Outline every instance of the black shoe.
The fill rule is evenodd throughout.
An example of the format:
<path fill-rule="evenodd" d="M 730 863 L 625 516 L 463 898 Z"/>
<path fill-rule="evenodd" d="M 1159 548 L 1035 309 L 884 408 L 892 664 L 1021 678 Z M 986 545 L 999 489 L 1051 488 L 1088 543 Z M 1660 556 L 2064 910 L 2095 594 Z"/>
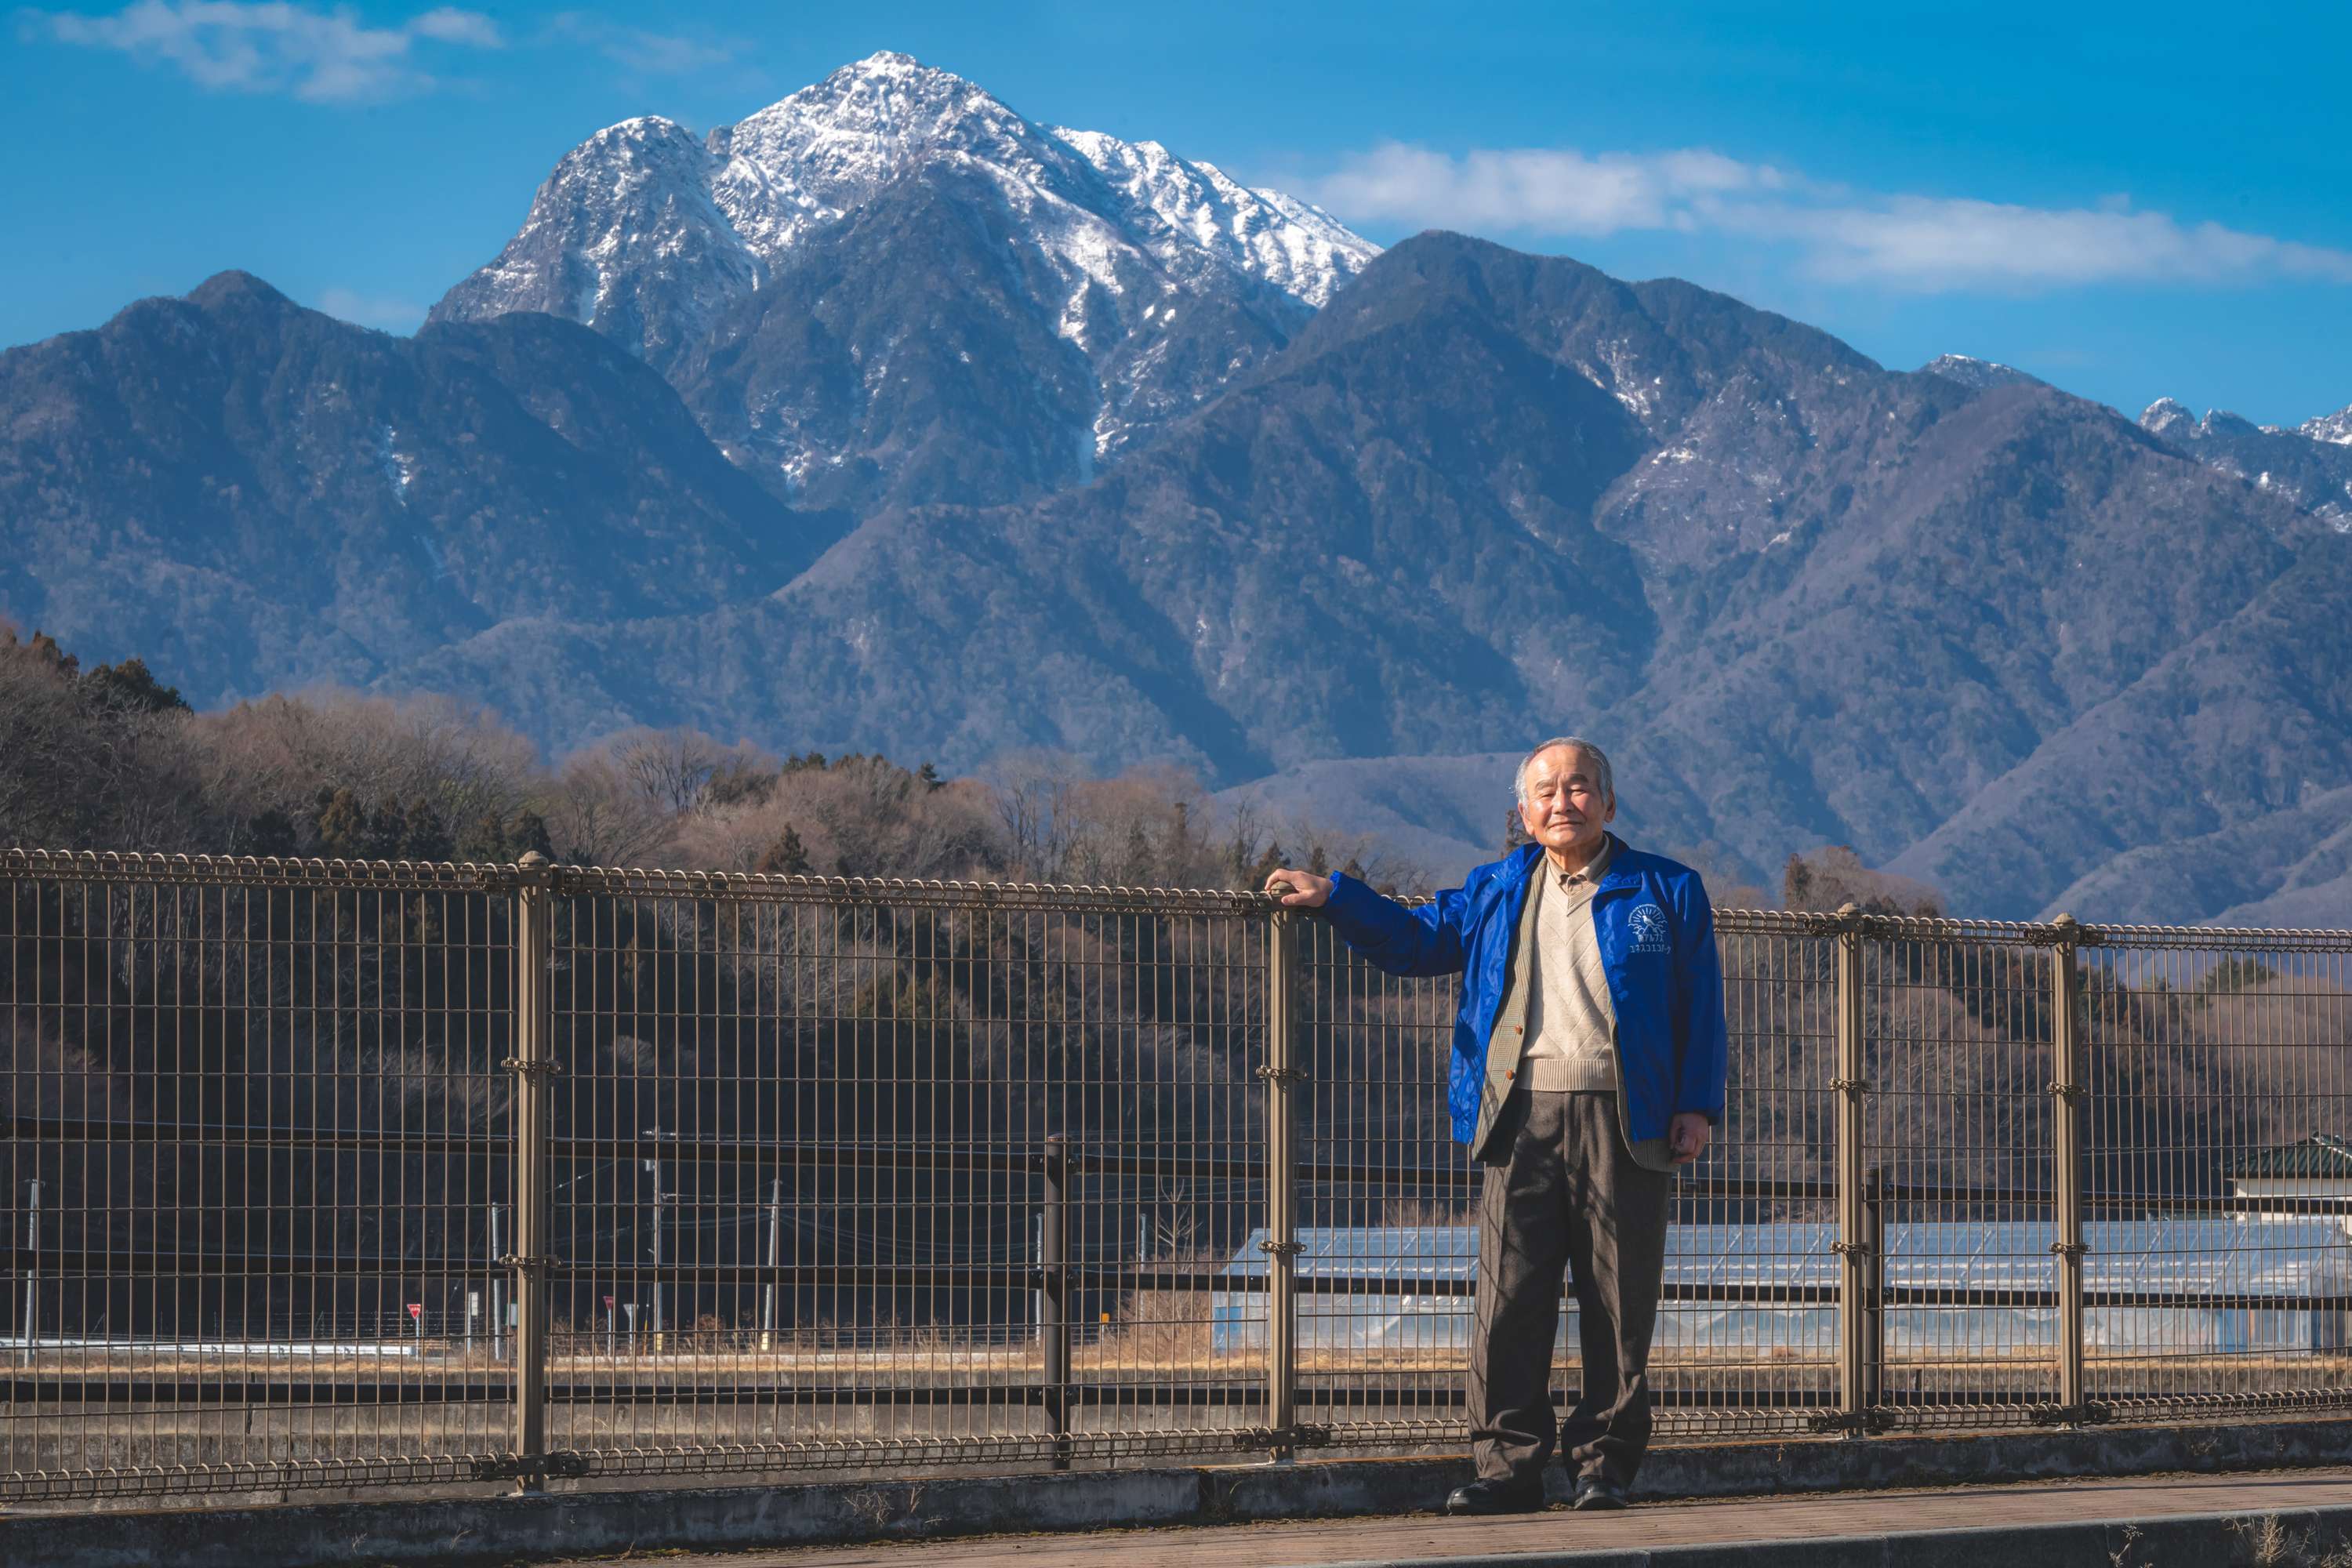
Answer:
<path fill-rule="evenodd" d="M 1576 1510 L 1612 1510 L 1624 1509 L 1630 1504 L 1626 1488 L 1604 1476 L 1588 1475 L 1578 1478 L 1571 1506 Z"/>
<path fill-rule="evenodd" d="M 1477 1479 L 1451 1492 L 1444 1509 L 1450 1515 L 1497 1515 L 1541 1510 L 1547 1505 L 1541 1481 Z"/>

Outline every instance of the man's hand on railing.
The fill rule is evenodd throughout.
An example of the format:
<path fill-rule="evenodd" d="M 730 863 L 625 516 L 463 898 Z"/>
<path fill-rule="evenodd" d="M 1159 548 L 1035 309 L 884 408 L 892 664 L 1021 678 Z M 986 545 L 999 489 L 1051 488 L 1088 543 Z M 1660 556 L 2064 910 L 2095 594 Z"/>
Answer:
<path fill-rule="evenodd" d="M 1263 890 L 1267 894 L 1276 896 L 1285 907 L 1316 908 L 1324 904 L 1332 891 L 1332 879 L 1310 872 L 1285 868 L 1273 871 L 1267 878 Z"/>

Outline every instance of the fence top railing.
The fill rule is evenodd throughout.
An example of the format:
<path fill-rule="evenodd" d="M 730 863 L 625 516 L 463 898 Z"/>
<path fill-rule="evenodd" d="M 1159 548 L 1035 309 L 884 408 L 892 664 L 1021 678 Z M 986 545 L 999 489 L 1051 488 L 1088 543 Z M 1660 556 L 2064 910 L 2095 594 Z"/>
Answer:
<path fill-rule="evenodd" d="M 1252 890 L 751 873 L 711 870 L 553 865 L 541 872 L 560 893 L 698 900 L 887 906 L 955 910 L 1189 915 L 1269 913 L 1280 907 L 1272 897 Z M 0 848 L 0 874 L 85 882 L 394 891 L 500 891 L 528 880 L 532 871 L 515 862 L 450 862 L 48 850 Z M 1880 940 L 2046 948 L 2062 945 L 2244 952 L 2352 952 L 2352 930 L 2082 923 L 2066 915 L 2046 921 L 1727 908 L 1715 911 L 1718 931 L 1728 935 L 1825 936 L 1847 931 Z"/>

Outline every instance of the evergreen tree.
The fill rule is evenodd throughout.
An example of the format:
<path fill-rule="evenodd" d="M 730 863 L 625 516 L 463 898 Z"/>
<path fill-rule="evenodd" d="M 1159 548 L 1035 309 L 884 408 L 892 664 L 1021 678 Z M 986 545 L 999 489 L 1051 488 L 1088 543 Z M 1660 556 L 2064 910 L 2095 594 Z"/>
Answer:
<path fill-rule="evenodd" d="M 386 798 L 368 815 L 365 853 L 372 858 L 390 858 L 400 854 L 407 834 L 406 814 L 395 799 Z"/>
<path fill-rule="evenodd" d="M 921 784 L 927 792 L 938 790 L 943 786 L 945 781 L 940 777 L 933 763 L 927 761 L 921 763 L 915 776 L 917 781 Z"/>
<path fill-rule="evenodd" d="M 535 811 L 526 809 L 518 815 L 508 842 L 508 848 L 516 859 L 526 854 L 535 852 L 551 860 L 556 858 L 545 819 Z"/>
<path fill-rule="evenodd" d="M 79 674 L 79 663 L 78 658 L 64 651 L 52 637 L 36 630 L 28 643 L 21 643 L 12 627 L 5 631 L 5 641 L 0 647 L 9 649 L 24 647 L 36 662 L 47 666 L 57 674 L 70 678 Z"/>
<path fill-rule="evenodd" d="M 445 861 L 453 858 L 456 846 L 439 815 L 428 799 L 420 795 L 412 801 L 405 814 L 405 834 L 398 852 L 403 858 L 418 861 Z"/>
<path fill-rule="evenodd" d="M 1812 868 L 1801 855 L 1792 852 L 1784 866 L 1782 906 L 1790 910 L 1806 910 L 1811 908 Z"/>
<path fill-rule="evenodd" d="M 780 837 L 761 854 L 754 868 L 758 874 L 796 876 L 808 875 L 813 868 L 803 841 L 788 822 Z"/>
<path fill-rule="evenodd" d="M 142 658 L 132 658 L 115 665 L 100 665 L 81 677 L 81 688 L 98 705 L 119 711 L 147 713 L 191 710 L 176 688 L 164 686 L 155 679 Z"/>
<path fill-rule="evenodd" d="M 320 793 L 324 797 L 315 820 L 315 831 L 321 851 L 329 857 L 346 858 L 362 858 L 368 851 L 368 826 L 366 815 L 354 792 L 347 787 Z"/>
<path fill-rule="evenodd" d="M 272 807 L 257 815 L 247 825 L 245 852 L 260 857 L 290 857 L 295 853 L 298 843 L 297 828 L 291 816 L 282 809 Z"/>
<path fill-rule="evenodd" d="M 458 838 L 457 853 L 464 860 L 494 862 L 504 861 L 508 856 L 507 826 L 497 813 L 485 813 L 475 820 Z"/>

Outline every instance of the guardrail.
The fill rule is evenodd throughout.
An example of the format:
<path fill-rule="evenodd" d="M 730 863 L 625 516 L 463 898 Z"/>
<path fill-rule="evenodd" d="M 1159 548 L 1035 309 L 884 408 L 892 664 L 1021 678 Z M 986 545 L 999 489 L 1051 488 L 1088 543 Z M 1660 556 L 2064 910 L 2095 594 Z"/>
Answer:
<path fill-rule="evenodd" d="M 1393 980 L 1352 959 L 1323 923 L 1240 893 L 927 884 L 559 868 L 218 860 L 0 852 L 0 1016 L 9 1286 L 0 1314 L 0 1497 L 30 1500 L 581 1476 L 1120 1463 L 1138 1458 L 1458 1443 L 1475 1173 L 1447 1138 L 1442 1095 L 1453 983 Z M 1717 916 L 1733 1034 L 1731 1110 L 1706 1163 L 1682 1175 L 1654 1371 L 1662 1436 L 1842 1432 L 2240 1414 L 2352 1405 L 2352 1143 L 2347 1123 L 2352 933 L 2115 928 L 1727 910 Z"/>

